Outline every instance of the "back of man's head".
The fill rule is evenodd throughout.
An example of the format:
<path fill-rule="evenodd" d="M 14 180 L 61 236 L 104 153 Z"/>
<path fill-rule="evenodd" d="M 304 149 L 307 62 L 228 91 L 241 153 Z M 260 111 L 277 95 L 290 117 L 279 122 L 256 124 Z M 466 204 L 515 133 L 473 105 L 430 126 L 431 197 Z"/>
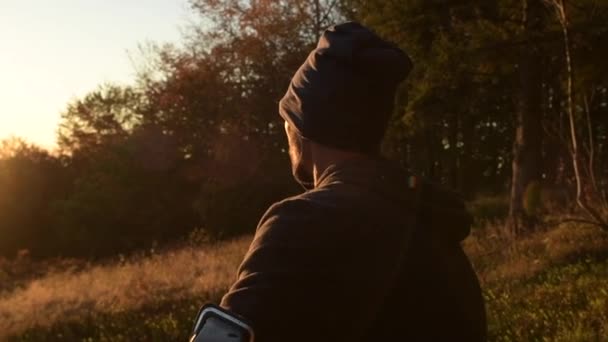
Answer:
<path fill-rule="evenodd" d="M 326 146 L 342 150 L 368 154 L 377 152 L 393 109 L 394 99 L 398 84 L 409 74 L 412 64 L 408 56 L 394 45 L 383 40 L 370 30 L 355 22 L 348 22 L 330 28 L 325 31 L 318 44 L 294 76 L 287 92 L 280 102 L 279 111 L 282 117 L 304 138 Z"/>

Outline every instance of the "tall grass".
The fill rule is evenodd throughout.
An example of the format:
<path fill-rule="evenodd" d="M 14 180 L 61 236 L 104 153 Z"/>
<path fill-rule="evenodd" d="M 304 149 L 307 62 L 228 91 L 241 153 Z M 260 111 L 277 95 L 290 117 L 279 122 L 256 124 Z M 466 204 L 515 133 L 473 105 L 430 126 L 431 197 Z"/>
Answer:
<path fill-rule="evenodd" d="M 236 269 L 251 238 L 245 237 L 216 245 L 204 244 L 198 247 L 183 247 L 143 257 L 134 257 L 118 262 L 49 271 L 0 293 L 0 340 L 23 341 L 135 341 L 177 341 L 186 339 L 194 315 L 199 306 L 208 301 L 217 301 L 234 279 Z M 591 227 L 566 224 L 522 237 L 512 236 L 498 224 L 476 228 L 464 244 L 481 280 L 488 311 L 490 340 L 497 341 L 608 341 L 608 242 L 608 236 Z"/>
<path fill-rule="evenodd" d="M 147 306 L 193 298 L 203 299 L 216 297 L 234 281 L 236 267 L 242 258 L 249 239 L 244 238 L 215 246 L 207 245 L 198 248 L 186 247 L 144 258 L 140 257 L 112 264 L 91 266 L 76 272 L 66 270 L 48 274 L 12 291 L 0 294 L 0 340 L 19 334 L 32 327 L 44 328 L 60 322 L 78 321 L 86 316 L 94 325 L 95 315 L 110 315 L 139 310 Z"/>

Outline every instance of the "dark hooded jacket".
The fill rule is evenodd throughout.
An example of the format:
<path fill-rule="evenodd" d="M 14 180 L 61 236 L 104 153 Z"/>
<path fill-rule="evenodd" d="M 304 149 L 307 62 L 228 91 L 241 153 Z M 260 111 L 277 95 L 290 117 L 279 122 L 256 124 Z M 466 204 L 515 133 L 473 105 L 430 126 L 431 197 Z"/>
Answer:
<path fill-rule="evenodd" d="M 273 205 L 262 218 L 251 246 L 239 270 L 238 279 L 222 300 L 222 306 L 252 321 L 258 342 L 291 341 L 484 341 L 486 333 L 485 311 L 478 280 L 460 245 L 469 232 L 470 218 L 458 197 L 420 180 L 389 162 L 378 160 L 350 161 L 329 167 L 320 178 L 315 189 Z"/>

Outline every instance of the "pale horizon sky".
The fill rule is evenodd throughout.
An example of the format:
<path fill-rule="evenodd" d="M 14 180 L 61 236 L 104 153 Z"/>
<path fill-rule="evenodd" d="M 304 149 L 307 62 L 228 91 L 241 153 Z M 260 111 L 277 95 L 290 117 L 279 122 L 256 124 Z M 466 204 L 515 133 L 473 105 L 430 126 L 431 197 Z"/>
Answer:
<path fill-rule="evenodd" d="M 61 113 L 70 101 L 87 93 L 103 83 L 129 84 L 134 80 L 134 70 L 128 53 L 137 54 L 138 44 L 149 42 L 180 42 L 181 30 L 192 15 L 185 0 L 0 0 L 0 97 L 0 140 L 15 136 L 49 149 L 56 147 L 56 133 Z"/>

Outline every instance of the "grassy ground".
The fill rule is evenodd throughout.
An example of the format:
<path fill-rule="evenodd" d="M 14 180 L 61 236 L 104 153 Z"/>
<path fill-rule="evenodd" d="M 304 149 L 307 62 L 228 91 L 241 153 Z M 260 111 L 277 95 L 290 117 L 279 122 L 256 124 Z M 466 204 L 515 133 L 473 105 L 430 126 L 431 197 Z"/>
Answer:
<path fill-rule="evenodd" d="M 45 264 L 35 268 L 35 276 L 8 277 L 5 265 L 3 286 L 0 290 L 0 341 L 175 341 L 186 340 L 194 316 L 200 305 L 209 301 L 217 301 L 234 278 L 236 268 L 249 242 L 249 237 L 213 246 L 186 247 L 160 253 L 97 265 L 69 263 L 67 267 L 58 267 Z M 497 225 L 490 225 L 475 231 L 464 245 L 476 268 L 483 286 L 487 303 L 491 341 L 608 341 L 608 236 L 591 227 L 566 224 L 525 237 L 513 238 Z"/>
<path fill-rule="evenodd" d="M 130 341 L 137 340 L 160 341 L 185 340 L 193 317 L 199 306 L 208 301 L 217 300 L 235 278 L 235 269 L 242 258 L 249 241 L 245 238 L 213 246 L 207 245 L 199 248 L 185 247 L 144 257 L 136 257 L 111 263 L 85 266 L 75 270 L 69 267 L 44 273 L 37 278 L 0 293 L 0 340 L 31 341 L 86 341 L 90 340 L 115 341 Z"/>
<path fill-rule="evenodd" d="M 465 242 L 465 247 L 475 265 L 484 289 L 488 314 L 490 341 L 608 341 L 608 253 L 608 235 L 594 228 L 574 225 L 563 225 L 556 228 L 522 238 L 514 239 L 497 227 L 491 227 L 486 231 L 478 231 Z"/>

